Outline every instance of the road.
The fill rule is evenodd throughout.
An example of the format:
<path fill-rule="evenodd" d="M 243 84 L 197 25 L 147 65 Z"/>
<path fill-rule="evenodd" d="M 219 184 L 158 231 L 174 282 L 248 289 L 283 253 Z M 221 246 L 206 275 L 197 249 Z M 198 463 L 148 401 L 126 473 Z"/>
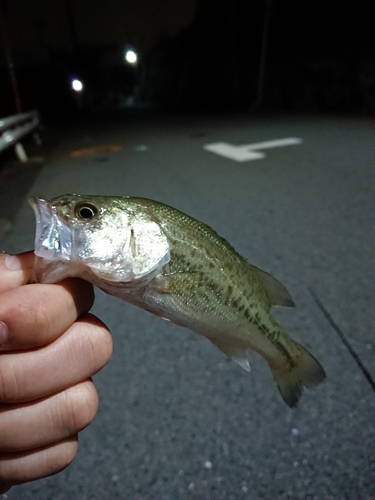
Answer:
<path fill-rule="evenodd" d="M 155 115 L 77 125 L 62 133 L 27 194 L 49 198 L 65 193 L 145 196 L 167 203 L 211 225 L 252 263 L 276 276 L 289 290 L 298 308 L 280 308 L 275 311 L 286 329 L 318 358 L 327 372 L 327 381 L 316 389 L 305 392 L 297 409 L 291 410 L 282 402 L 265 362 L 255 354 L 251 356 L 252 373 L 243 371 L 203 338 L 98 291 L 93 311 L 110 326 L 114 339 L 114 353 L 110 363 L 94 377 L 100 395 L 100 409 L 94 422 L 81 433 L 79 454 L 71 466 L 57 476 L 11 489 L 3 498 L 26 500 L 91 500 L 104 499 L 169 500 L 261 500 L 375 500 L 375 392 L 337 332 L 342 333 L 371 377 L 375 380 L 375 348 L 373 290 L 374 225 L 374 125 L 367 119 L 320 117 L 249 117 L 243 116 L 159 117 Z M 33 247 L 34 217 L 23 192 L 13 218 L 13 231 L 0 241 L 2 251 L 17 252 Z M 293 137 L 302 139 L 302 143 L 264 150 L 265 158 L 239 162 L 204 149 L 204 145 L 223 142 L 236 146 Z M 122 150 L 71 158 L 71 151 L 102 145 L 120 145 Z"/>

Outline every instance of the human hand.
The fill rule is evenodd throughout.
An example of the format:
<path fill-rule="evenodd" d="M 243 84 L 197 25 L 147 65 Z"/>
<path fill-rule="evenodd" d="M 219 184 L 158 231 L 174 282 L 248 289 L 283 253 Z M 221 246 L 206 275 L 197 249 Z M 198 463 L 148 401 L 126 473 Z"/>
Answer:
<path fill-rule="evenodd" d="M 32 251 L 15 257 L 0 255 L 0 495 L 14 485 L 34 480 L 60 472 L 74 459 L 78 448 L 78 433 L 91 422 L 97 412 L 98 398 L 96 390 L 90 377 L 107 363 L 112 353 L 112 339 L 107 327 L 96 317 L 88 313 L 94 301 L 93 287 L 87 282 L 77 279 L 69 279 L 57 284 L 28 284 L 34 257 Z"/>

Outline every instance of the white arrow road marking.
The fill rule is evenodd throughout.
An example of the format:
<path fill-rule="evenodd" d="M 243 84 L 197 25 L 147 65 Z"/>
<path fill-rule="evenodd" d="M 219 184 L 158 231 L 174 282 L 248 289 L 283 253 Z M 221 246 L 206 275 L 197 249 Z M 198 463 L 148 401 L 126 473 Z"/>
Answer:
<path fill-rule="evenodd" d="M 225 142 L 218 142 L 204 145 L 203 148 L 208 151 L 233 160 L 239 162 L 241 162 L 264 158 L 266 153 L 258 152 L 257 150 L 271 149 L 272 148 L 300 144 L 304 141 L 300 138 L 292 138 L 279 139 L 275 140 L 236 146 Z"/>

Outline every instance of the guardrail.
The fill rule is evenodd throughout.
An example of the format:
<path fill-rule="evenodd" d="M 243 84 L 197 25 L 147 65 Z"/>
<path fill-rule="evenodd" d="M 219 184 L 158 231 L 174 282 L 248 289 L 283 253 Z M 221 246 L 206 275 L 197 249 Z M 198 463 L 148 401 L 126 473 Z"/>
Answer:
<path fill-rule="evenodd" d="M 34 137 L 37 143 L 41 143 L 39 136 L 36 131 L 40 124 L 39 114 L 36 110 L 32 112 L 19 114 L 0 119 L 0 152 L 11 146 L 15 145 L 15 151 L 20 161 L 24 162 L 28 161 L 26 153 L 20 140 L 28 134 L 34 131 Z"/>

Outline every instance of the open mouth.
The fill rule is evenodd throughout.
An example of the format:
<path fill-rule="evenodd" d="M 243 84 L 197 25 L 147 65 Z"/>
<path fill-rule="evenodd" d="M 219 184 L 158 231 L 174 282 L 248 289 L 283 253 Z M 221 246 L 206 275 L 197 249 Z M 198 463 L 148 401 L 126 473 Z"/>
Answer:
<path fill-rule="evenodd" d="M 71 258 L 72 244 L 72 231 L 68 224 L 61 221 L 58 216 L 54 207 L 47 201 L 40 198 L 35 197 L 29 198 L 29 202 L 34 211 L 36 219 L 35 254 L 47 260 L 68 260 Z"/>

